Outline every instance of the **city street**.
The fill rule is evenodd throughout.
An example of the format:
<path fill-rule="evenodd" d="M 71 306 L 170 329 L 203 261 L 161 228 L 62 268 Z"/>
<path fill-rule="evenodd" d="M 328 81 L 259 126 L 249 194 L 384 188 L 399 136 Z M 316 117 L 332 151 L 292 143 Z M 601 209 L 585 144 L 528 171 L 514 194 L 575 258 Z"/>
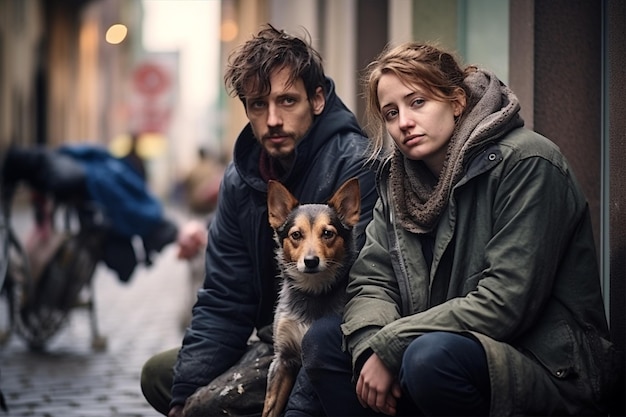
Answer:
<path fill-rule="evenodd" d="M 147 417 L 160 415 L 146 403 L 141 391 L 139 381 L 142 364 L 153 354 L 180 344 L 182 333 L 180 322 L 183 310 L 187 309 L 189 285 L 187 264 L 176 259 L 175 247 L 171 245 L 155 258 L 152 267 L 139 266 L 128 284 L 119 282 L 116 276 L 103 265 L 99 266 L 94 277 L 96 304 L 100 330 L 108 342 L 106 351 L 96 352 L 91 349 L 89 315 L 85 309 L 74 310 L 66 327 L 52 340 L 44 353 L 31 352 L 22 340 L 15 334 L 4 348 L 0 349 L 0 387 L 4 394 L 9 408 L 8 414 L 0 411 L 0 416 L 78 417 L 99 416 Z"/>

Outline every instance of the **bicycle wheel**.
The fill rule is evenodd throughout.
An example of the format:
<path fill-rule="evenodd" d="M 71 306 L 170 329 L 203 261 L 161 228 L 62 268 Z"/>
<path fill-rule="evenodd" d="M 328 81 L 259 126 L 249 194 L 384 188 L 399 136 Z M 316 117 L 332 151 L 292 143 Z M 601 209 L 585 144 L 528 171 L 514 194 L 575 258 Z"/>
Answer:
<path fill-rule="evenodd" d="M 4 346 L 9 340 L 13 330 L 13 308 L 12 287 L 12 283 L 7 280 L 0 290 L 0 347 Z"/>
<path fill-rule="evenodd" d="M 26 259 L 26 255 L 20 243 L 12 229 L 8 228 L 8 238 L 7 253 L 6 257 L 7 261 L 6 277 L 0 296 L 0 300 L 2 311 L 6 313 L 1 332 L 2 344 L 7 343 L 11 335 L 15 331 L 19 321 L 18 317 L 21 306 L 31 290 L 31 285 L 29 265 Z"/>
<path fill-rule="evenodd" d="M 4 200 L 0 200 L 0 346 L 3 346 L 8 340 L 12 331 L 12 315 L 11 284 L 8 280 L 9 249 L 10 245 L 10 232 Z M 0 188 L 0 195 L 1 197 L 4 189 Z"/>
<path fill-rule="evenodd" d="M 0 347 L 5 345 L 8 341 L 12 332 L 12 312 L 13 308 L 12 295 L 12 283 L 7 278 L 7 268 L 2 268 L 2 278 L 0 284 Z M 0 255 L 6 258 L 8 251 Z M 8 265 L 8 260 L 6 262 Z"/>
<path fill-rule="evenodd" d="M 50 339 L 54 336 L 66 325 L 69 312 L 75 307 L 80 292 L 84 286 L 88 284 L 94 274 L 97 262 L 92 243 L 88 241 L 83 234 L 68 236 L 46 266 L 40 278 L 20 309 L 16 322 L 16 330 L 32 350 L 43 350 Z"/>
<path fill-rule="evenodd" d="M 4 211 L 0 203 L 0 290 L 4 289 L 8 267 L 9 245 L 10 245 L 9 234 L 9 230 L 6 218 L 4 214 Z"/>

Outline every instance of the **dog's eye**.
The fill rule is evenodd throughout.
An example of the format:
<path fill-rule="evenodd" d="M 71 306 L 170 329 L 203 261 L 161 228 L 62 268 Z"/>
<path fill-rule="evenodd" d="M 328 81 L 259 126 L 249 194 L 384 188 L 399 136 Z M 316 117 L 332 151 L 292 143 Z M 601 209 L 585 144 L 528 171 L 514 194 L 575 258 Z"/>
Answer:
<path fill-rule="evenodd" d="M 324 230 L 322 233 L 322 237 L 325 239 L 331 239 L 335 236 L 335 232 L 331 230 Z"/>
<path fill-rule="evenodd" d="M 291 239 L 296 240 L 301 240 L 302 238 L 302 233 L 298 231 L 295 231 L 290 234 Z"/>

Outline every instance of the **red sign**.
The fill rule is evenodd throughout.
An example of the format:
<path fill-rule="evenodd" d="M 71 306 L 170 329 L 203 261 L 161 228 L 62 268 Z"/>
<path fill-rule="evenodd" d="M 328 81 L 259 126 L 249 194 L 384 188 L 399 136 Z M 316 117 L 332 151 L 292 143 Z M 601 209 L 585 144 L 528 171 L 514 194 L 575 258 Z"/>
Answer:
<path fill-rule="evenodd" d="M 145 62 L 136 68 L 133 75 L 133 82 L 134 86 L 139 93 L 151 96 L 163 93 L 169 88 L 171 83 L 170 76 L 163 67 L 151 62 Z"/>
<path fill-rule="evenodd" d="M 132 73 L 130 78 L 132 93 L 130 99 L 130 106 L 131 112 L 129 122 L 129 130 L 141 133 L 166 133 L 169 128 L 170 123 L 175 106 L 178 70 L 178 53 L 156 52 L 146 54 L 142 60 L 138 63 Z"/>

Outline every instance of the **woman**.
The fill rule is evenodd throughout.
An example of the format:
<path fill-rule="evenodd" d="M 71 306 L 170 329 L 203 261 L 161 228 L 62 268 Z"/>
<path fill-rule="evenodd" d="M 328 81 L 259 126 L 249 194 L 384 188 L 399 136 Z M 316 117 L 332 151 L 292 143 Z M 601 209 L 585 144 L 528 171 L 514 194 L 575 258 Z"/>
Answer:
<path fill-rule="evenodd" d="M 320 320 L 304 340 L 304 367 L 329 415 L 364 415 L 373 413 L 416 415 L 532 415 L 607 414 L 607 393 L 616 359 L 608 334 L 588 205 L 569 167 L 556 145 L 538 134 L 523 128 L 518 99 L 493 73 L 471 66 L 462 70 L 452 55 L 431 45 L 408 43 L 383 52 L 367 69 L 366 86 L 368 119 L 373 143 L 372 158 L 382 161 L 378 174 L 379 201 L 367 230 L 367 241 L 351 271 L 347 303 L 339 334 L 339 318 Z M 350 355 L 338 351 L 341 341 Z M 386 146 L 387 135 L 394 146 Z"/>

